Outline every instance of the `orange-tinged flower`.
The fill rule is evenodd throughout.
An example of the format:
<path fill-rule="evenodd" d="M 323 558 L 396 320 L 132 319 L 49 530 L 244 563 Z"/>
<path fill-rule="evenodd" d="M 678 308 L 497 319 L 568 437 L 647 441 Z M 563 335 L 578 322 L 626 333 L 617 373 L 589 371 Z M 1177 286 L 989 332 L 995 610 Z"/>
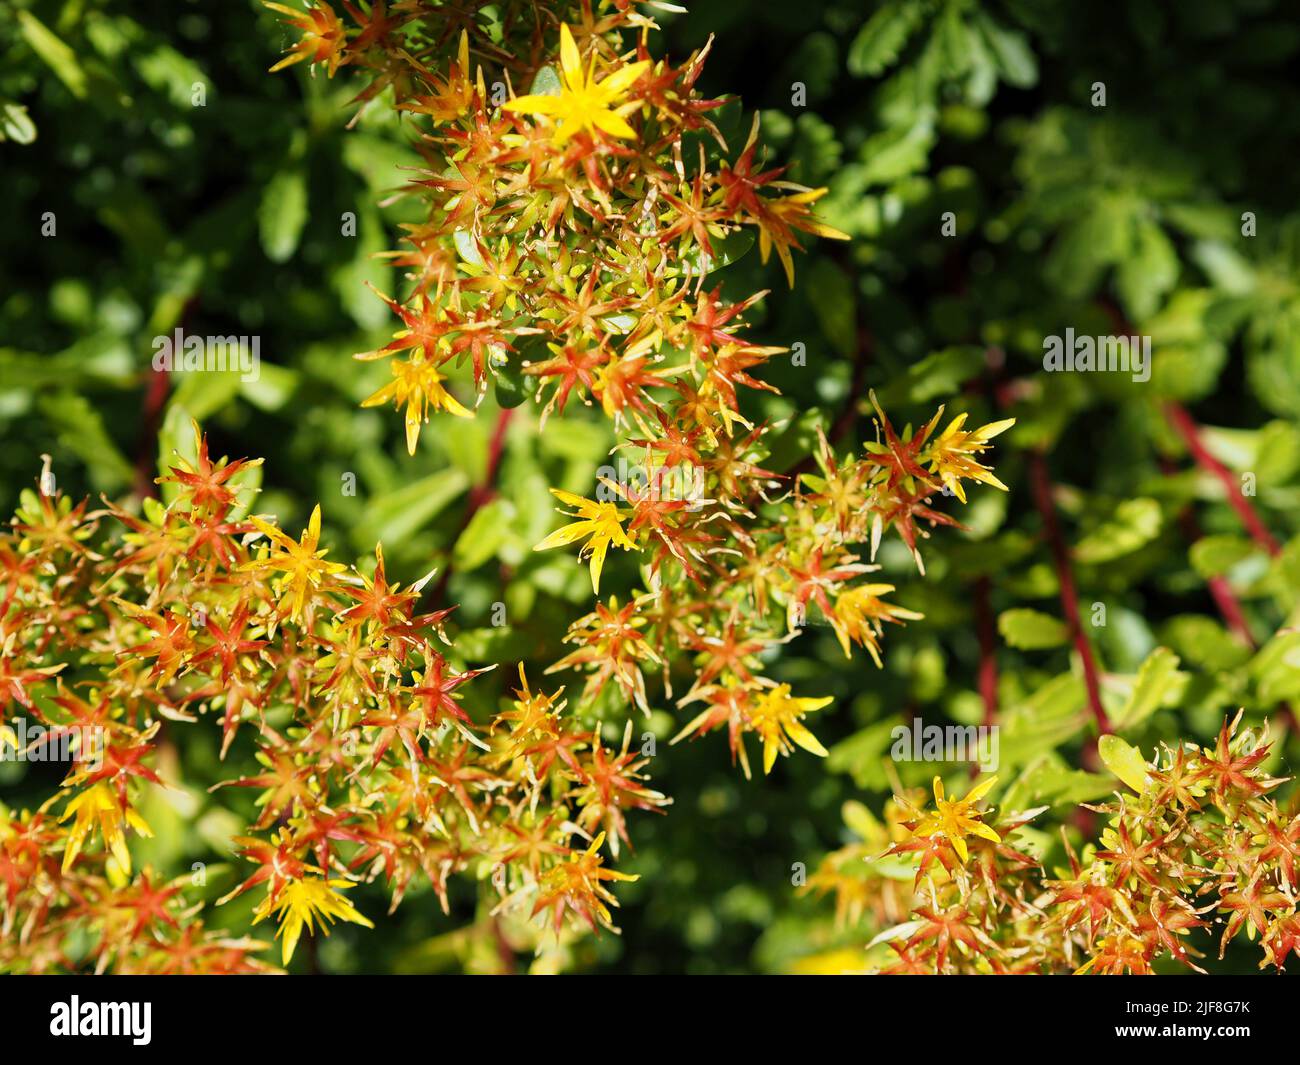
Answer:
<path fill-rule="evenodd" d="M 1150 956 L 1152 952 L 1149 944 L 1131 935 L 1120 933 L 1103 938 L 1098 944 L 1097 953 L 1075 971 L 1074 975 L 1084 975 L 1094 970 L 1099 974 L 1114 975 L 1124 974 L 1143 975 L 1150 973 Z"/>
<path fill-rule="evenodd" d="M 428 409 L 443 409 L 457 417 L 472 417 L 472 413 L 458 402 L 443 386 L 442 382 L 447 379 L 433 364 L 421 361 L 400 360 L 391 364 L 394 380 L 371 395 L 361 403 L 363 407 L 375 406 L 392 400 L 397 407 L 405 406 L 405 424 L 408 452 L 414 456 L 419 436 L 421 424 L 428 422 Z"/>
<path fill-rule="evenodd" d="M 406 110 L 428 115 L 436 122 L 449 122 L 459 118 L 468 112 L 474 100 L 475 85 L 470 75 L 469 48 L 468 32 L 463 30 L 460 37 L 456 62 L 445 77 L 434 76 L 431 86 L 433 91 L 428 94 L 415 96 L 414 101 L 397 105 L 399 110 Z"/>
<path fill-rule="evenodd" d="M 962 431 L 967 415 L 963 413 L 957 416 L 931 444 L 929 450 L 929 467 L 931 472 L 939 475 L 944 484 L 963 503 L 967 502 L 961 479 L 966 477 L 1006 491 L 1007 487 L 986 467 L 974 458 L 990 446 L 988 441 L 1014 425 L 1016 419 L 1007 419 L 988 424 L 971 431 Z"/>
<path fill-rule="evenodd" d="M 849 588 L 836 598 L 830 620 L 846 657 L 851 657 L 850 645 L 853 641 L 865 647 L 879 669 L 883 665 L 880 655 L 880 634 L 882 621 L 921 620 L 925 615 L 884 601 L 880 597 L 894 591 L 895 586 L 888 584 L 864 584 Z"/>
<path fill-rule="evenodd" d="M 796 698 L 791 696 L 791 685 L 780 684 L 756 697 L 749 711 L 749 725 L 764 741 L 764 772 L 769 773 L 779 753 L 789 755 L 794 749 L 790 741 L 813 754 L 824 757 L 829 753 L 801 722 L 803 716 L 823 708 L 833 702 L 833 697 L 813 698 Z"/>
<path fill-rule="evenodd" d="M 761 201 L 764 211 L 754 219 L 759 228 L 759 246 L 761 262 L 766 263 L 774 245 L 791 288 L 794 282 L 794 271 L 790 248 L 802 249 L 791 230 L 798 229 L 829 239 L 849 240 L 849 235 L 817 220 L 812 214 L 811 205 L 828 193 L 827 187 L 803 190 L 778 199 Z"/>
<path fill-rule="evenodd" d="M 283 590 L 292 593 L 292 604 L 288 613 L 295 618 L 300 614 L 309 587 L 317 587 L 325 576 L 345 570 L 344 565 L 323 561 L 328 549 L 317 550 L 320 532 L 321 512 L 318 504 L 313 510 L 307 529 L 303 533 L 300 542 L 296 542 L 277 528 L 254 516 L 250 517 L 251 524 L 283 550 L 245 564 L 243 569 L 267 569 L 283 571 L 287 587 Z"/>
<path fill-rule="evenodd" d="M 996 775 L 979 783 L 962 799 L 946 799 L 942 780 L 937 775 L 933 782 L 936 811 L 924 819 L 916 828 L 914 834 L 919 837 L 944 836 L 952 846 L 963 863 L 968 859 L 968 852 L 964 837 L 972 834 L 999 844 L 1002 839 L 995 830 L 979 821 L 981 814 L 973 810 L 974 805 L 998 782 Z"/>
<path fill-rule="evenodd" d="M 538 551 L 572 543 L 580 539 L 589 538 L 580 551 L 580 557 L 590 555 L 590 568 L 594 592 L 599 593 L 599 582 L 606 554 L 611 544 L 627 550 L 637 550 L 637 544 L 627 536 L 621 524 L 624 514 L 614 503 L 591 501 L 570 492 L 552 488 L 551 492 L 564 503 L 575 509 L 578 520 L 553 532 L 533 548 Z"/>
<path fill-rule="evenodd" d="M 622 114 L 638 107 L 637 101 L 623 102 L 628 90 L 651 65 L 645 61 L 624 65 L 597 82 L 594 55 L 584 74 L 580 53 L 567 24 L 561 24 L 561 53 L 562 85 L 559 95 L 534 94 L 520 97 L 503 104 L 504 110 L 556 118 L 558 122 L 553 138 L 555 144 L 562 145 L 581 132 L 598 131 L 619 139 L 632 139 L 637 135 Z"/>
<path fill-rule="evenodd" d="M 156 483 L 177 483 L 182 498 L 186 499 L 194 509 L 224 516 L 237 502 L 238 482 L 232 482 L 232 478 L 262 464 L 262 459 L 231 461 L 224 458 L 214 464 L 209 457 L 207 436 L 200 431 L 197 422 L 192 422 L 197 456 L 193 464 L 178 454 L 179 465 L 169 466 L 171 476 L 157 478 Z"/>
<path fill-rule="evenodd" d="M 575 853 L 566 861 L 547 871 L 541 878 L 539 895 L 532 912 L 533 916 L 547 909 L 552 910 L 552 924 L 558 935 L 566 910 L 570 908 L 594 929 L 601 925 L 612 930 L 612 917 L 605 903 L 617 907 L 617 901 L 601 881 L 636 881 L 639 876 L 604 868 L 600 850 L 607 836 L 602 831 L 585 851 Z"/>
<path fill-rule="evenodd" d="M 268 70 L 272 73 L 305 60 L 313 63 L 326 62 L 329 76 L 333 76 L 342 60 L 342 50 L 347 43 L 343 23 L 329 5 L 319 0 L 305 11 L 299 11 L 269 0 L 263 0 L 264 6 L 285 16 L 284 23 L 302 31 L 302 39 L 288 50 L 288 54 Z"/>

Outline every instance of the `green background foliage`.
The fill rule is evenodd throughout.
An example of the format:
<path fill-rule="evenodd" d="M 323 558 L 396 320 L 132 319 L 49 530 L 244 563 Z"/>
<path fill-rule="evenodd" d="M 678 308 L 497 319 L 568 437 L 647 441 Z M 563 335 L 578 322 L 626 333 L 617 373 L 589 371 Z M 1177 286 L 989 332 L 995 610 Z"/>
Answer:
<path fill-rule="evenodd" d="M 939 402 L 979 423 L 1017 417 L 992 454 L 1007 494 L 979 488 L 961 516 L 970 528 L 924 544 L 925 577 L 895 541 L 879 557 L 899 602 L 927 619 L 889 632 L 882 671 L 863 656 L 845 661 L 829 628 L 815 628 L 779 655 L 772 676 L 837 701 L 813 722 L 831 757 L 782 759 L 770 778 L 745 781 L 718 738 L 669 747 L 682 718 L 663 697 L 635 733 L 655 733 L 654 785 L 676 799 L 666 817 L 634 816 L 618 937 L 587 938 L 576 950 L 578 967 L 627 972 L 786 970 L 804 954 L 862 938 L 831 926 L 826 905 L 795 894 L 791 869 L 851 837 L 840 808 L 851 797 L 878 809 L 892 782 L 926 784 L 935 766 L 889 763 L 890 728 L 904 721 L 980 722 L 978 592 L 995 615 L 1002 776 L 1019 806 L 1048 805 L 1057 819 L 1116 786 L 1083 752 L 1090 729 L 1080 663 L 1067 646 L 1054 567 L 1028 477 L 1033 452 L 1045 452 L 1112 723 L 1143 751 L 1177 735 L 1206 742 L 1239 705 L 1255 725 L 1300 699 L 1300 636 L 1292 632 L 1300 587 L 1300 213 L 1296 212 L 1300 26 L 1285 4 L 1261 0 L 1069 5 L 1040 0 L 808 0 L 800 4 L 699 0 L 685 16 L 661 16 L 667 52 L 678 61 L 716 34 L 700 88 L 761 110 L 763 136 L 793 181 L 831 187 L 820 214 L 854 241 L 817 244 L 797 260 L 795 290 L 751 252 L 717 275 L 733 297 L 771 286 L 753 330 L 757 342 L 802 347 L 807 361 L 774 359 L 767 377 L 783 394 L 749 396 L 747 414 L 777 426 L 769 467 L 788 471 L 808 452 L 819 422 L 846 448 L 870 434 L 866 390 L 873 388 L 897 425 L 927 417 Z M 474 421 L 438 417 L 408 458 L 397 415 L 357 405 L 386 379 L 387 367 L 349 358 L 386 342 L 392 317 L 364 282 L 392 294 L 401 281 L 382 258 L 416 208 L 383 201 L 417 163 L 411 125 L 374 106 L 349 130 L 350 79 L 265 73 L 289 37 L 271 14 L 244 0 L 0 0 L 0 507 L 10 511 L 48 453 L 64 491 L 122 496 L 148 483 L 197 418 L 211 434 L 214 454 L 266 456 L 258 508 L 297 530 L 319 499 L 332 558 L 363 557 L 382 539 L 391 577 L 449 570 L 459 652 L 471 663 L 503 663 L 466 698 L 479 714 L 503 695 L 517 661 L 553 661 L 566 624 L 588 608 L 590 584 L 574 553 L 530 551 L 556 521 L 548 485 L 586 491 L 613 441 L 604 418 L 572 409 L 540 433 L 531 405 L 512 419 L 493 500 L 468 520 L 473 489 L 485 480 L 496 402 L 490 393 Z M 454 932 L 473 918 L 473 888 L 455 885 L 450 919 L 421 888 L 372 933 L 344 927 L 294 967 L 369 972 L 491 967 Z M 234 795 L 204 789 L 239 771 L 244 745 L 221 767 L 213 728 L 172 729 L 178 794 L 151 799 L 149 861 L 174 870 L 220 860 Z M 261 379 L 204 374 L 151 393 L 152 338 L 182 326 L 188 334 L 260 336 Z M 1142 333 L 1154 338 L 1152 378 L 1042 372 L 1042 339 L 1072 328 L 1079 334 Z M 1183 403 L 1204 427 L 1204 443 L 1236 476 L 1254 474 L 1254 505 L 1283 549 L 1273 558 L 1248 538 L 1217 482 L 1191 463 L 1164 410 Z M 38 766 L 0 764 L 0 799 L 39 803 L 55 780 Z M 1233 638 L 1206 585 L 1221 576 L 1237 595 L 1259 648 Z M 631 587 L 633 563 L 611 558 L 609 591 Z M 741 143 L 748 119 L 731 103 L 721 123 Z M 1221 967 L 1250 971 L 1254 951 L 1241 943 Z M 384 893 L 363 888 L 353 901 L 378 918 Z M 1272 768 L 1285 776 L 1298 748 L 1278 745 Z M 1040 850 L 1059 863 L 1059 845 L 1044 831 Z M 495 602 L 505 602 L 509 625 L 490 624 Z"/>

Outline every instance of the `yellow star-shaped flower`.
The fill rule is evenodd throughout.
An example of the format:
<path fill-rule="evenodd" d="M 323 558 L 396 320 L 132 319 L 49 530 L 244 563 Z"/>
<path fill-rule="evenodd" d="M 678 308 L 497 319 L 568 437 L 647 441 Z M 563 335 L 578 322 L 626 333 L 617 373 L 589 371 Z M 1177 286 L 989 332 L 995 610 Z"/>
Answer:
<path fill-rule="evenodd" d="M 833 701 L 833 697 L 813 698 L 796 698 L 791 696 L 791 685 L 780 684 L 759 696 L 754 702 L 749 712 L 749 725 L 764 741 L 764 772 L 769 773 L 779 753 L 790 754 L 794 749 L 792 743 L 820 757 L 826 757 L 828 752 L 801 722 L 801 718 L 808 713 L 822 709 Z"/>
<path fill-rule="evenodd" d="M 504 104 L 503 110 L 552 117 L 559 120 L 553 138 L 555 145 L 562 145 L 579 133 L 597 130 L 618 139 L 632 139 L 637 134 L 622 115 L 638 106 L 637 101 L 622 102 L 628 90 L 651 64 L 645 61 L 624 65 L 598 82 L 595 75 L 595 56 L 584 73 L 579 51 L 567 24 L 561 24 L 561 53 L 562 85 L 559 95 L 536 94 L 519 97 Z"/>
<path fill-rule="evenodd" d="M 98 826 L 106 848 L 115 859 L 123 872 L 130 875 L 131 860 L 125 837 L 125 826 L 129 826 L 144 836 L 153 836 L 149 826 L 132 806 L 122 807 L 108 785 L 100 782 L 81 792 L 70 800 L 59 820 L 75 819 L 66 844 L 61 870 L 66 873 L 75 861 L 91 831 Z"/>
<path fill-rule="evenodd" d="M 314 932 L 313 921 L 318 920 L 323 933 L 329 935 L 329 926 L 336 918 L 372 929 L 373 923 L 353 907 L 350 901 L 333 889 L 351 889 L 354 885 L 346 880 L 310 877 L 292 881 L 285 885 L 273 904 L 268 897 L 255 912 L 254 925 L 272 914 L 278 914 L 280 926 L 276 936 L 282 936 L 282 963 L 288 965 L 304 927 L 310 932 Z"/>
<path fill-rule="evenodd" d="M 456 400 L 442 384 L 447 379 L 432 363 L 417 359 L 395 361 L 390 365 L 394 380 L 382 387 L 362 402 L 361 407 L 372 407 L 391 401 L 398 407 L 405 407 L 406 440 L 409 453 L 414 456 L 422 423 L 428 422 L 428 410 L 445 410 L 457 417 L 473 417 L 472 413 Z"/>
<path fill-rule="evenodd" d="M 300 542 L 296 542 L 279 529 L 254 516 L 250 516 L 249 521 L 282 550 L 267 557 L 245 564 L 244 569 L 265 569 L 278 570 L 284 572 L 285 590 L 293 595 L 289 614 L 296 617 L 302 610 L 308 588 L 317 586 L 324 576 L 342 571 L 345 566 L 323 560 L 328 550 L 317 550 L 320 533 L 321 512 L 318 504 L 314 509 Z"/>
<path fill-rule="evenodd" d="M 580 556 L 590 555 L 590 568 L 594 592 L 598 594 L 600 577 L 607 552 L 611 544 L 627 550 L 636 550 L 637 544 L 627 536 L 621 524 L 623 513 L 614 503 L 591 501 L 572 493 L 552 488 L 551 492 L 564 503 L 576 510 L 574 516 L 579 520 L 556 530 L 534 547 L 538 551 L 572 543 L 586 537 L 590 537 L 580 552 Z"/>
<path fill-rule="evenodd" d="M 969 432 L 963 429 L 967 416 L 964 412 L 955 418 L 929 447 L 930 472 L 938 474 L 946 487 L 963 503 L 967 501 L 961 478 L 968 478 L 1007 492 L 1006 487 L 989 469 L 978 462 L 976 456 L 990 447 L 989 440 L 1015 425 L 1015 419 L 1007 419 L 988 424 Z"/>
<path fill-rule="evenodd" d="M 973 810 L 974 805 L 997 783 L 997 777 L 993 776 L 978 784 L 962 799 L 946 799 L 942 781 L 937 775 L 933 782 L 937 810 L 919 824 L 915 831 L 915 836 L 926 837 L 941 834 L 946 837 L 964 864 L 969 855 L 964 837 L 972 834 L 996 843 L 1001 842 L 1001 838 L 995 830 L 978 820 L 981 815 Z"/>

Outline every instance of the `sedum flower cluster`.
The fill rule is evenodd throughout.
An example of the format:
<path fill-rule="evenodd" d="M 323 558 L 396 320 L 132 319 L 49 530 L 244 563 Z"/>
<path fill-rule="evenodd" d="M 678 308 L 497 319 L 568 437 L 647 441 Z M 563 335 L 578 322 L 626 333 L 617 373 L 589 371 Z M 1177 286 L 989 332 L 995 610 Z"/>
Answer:
<path fill-rule="evenodd" d="M 388 360 L 393 379 L 365 402 L 402 407 L 410 451 L 429 417 L 468 417 L 492 386 L 503 408 L 533 398 L 545 419 L 579 402 L 600 409 L 615 424 L 620 458 L 637 476 L 593 482 L 589 495 L 553 489 L 569 521 L 537 545 L 538 551 L 580 543 L 596 595 L 612 549 L 636 556 L 641 581 L 627 601 L 601 600 L 568 630 L 572 652 L 551 668 L 582 672 L 584 705 L 613 689 L 623 704 L 650 713 L 646 675 L 662 675 L 662 691 L 692 715 L 678 739 L 726 728 L 733 757 L 750 773 L 744 735 L 758 741 L 766 770 L 796 747 L 826 753 L 802 720 L 830 700 L 798 695 L 764 674 L 763 657 L 808 624 L 830 625 L 846 653 L 862 646 L 878 665 L 883 625 L 921 617 L 886 600 L 894 586 L 870 578 L 883 533 L 895 529 L 921 566 L 918 542 L 935 524 L 958 524 L 934 504 L 939 493 L 965 501 L 964 479 L 1004 487 L 978 459 L 1010 420 L 968 430 L 964 415 L 898 433 L 877 406 L 875 439 L 860 457 L 838 457 L 824 434 L 803 468 L 789 474 L 767 468 L 775 430 L 744 415 L 746 392 L 777 390 L 760 375 L 785 349 L 757 343 L 744 334 L 745 316 L 765 293 L 729 300 L 714 275 L 755 240 L 765 263 L 774 249 L 791 284 L 801 235 L 844 236 L 815 219 L 813 206 L 826 190 L 797 186 L 760 160 L 757 120 L 743 145 L 727 143 L 713 117 L 731 101 L 703 98 L 695 88 L 709 45 L 676 66 L 650 52 L 653 4 L 575 2 L 444 5 L 416 1 L 392 7 L 345 5 L 347 21 L 322 1 L 302 12 L 272 4 L 302 36 L 277 67 L 305 60 L 331 74 L 348 69 L 370 81 L 356 99 L 362 107 L 388 102 L 410 117 L 426 170 L 402 189 L 428 210 L 389 257 L 409 269 L 405 298 L 383 297 L 402 324 L 391 343 L 356 358 Z M 470 381 L 452 381 L 463 364 Z"/>
<path fill-rule="evenodd" d="M 811 970 L 884 972 L 894 974 L 1001 973 L 1147 974 L 1181 966 L 1204 972 L 1197 962 L 1213 939 L 1210 929 L 1218 925 L 1219 957 L 1239 936 L 1258 945 L 1260 967 L 1283 968 L 1290 954 L 1300 955 L 1300 815 L 1270 795 L 1285 781 L 1264 771 L 1271 744 L 1252 729 L 1239 730 L 1240 716 L 1224 724 L 1212 749 L 1189 744 L 1163 749 L 1150 761 L 1116 735 L 1102 737 L 1101 758 L 1126 787 L 1109 803 L 1085 808 L 1105 818 L 1099 838 L 1077 854 L 1063 829 L 1060 866 L 1044 867 L 1043 840 L 1033 840 L 1032 822 L 1046 808 L 996 813 L 981 804 L 998 780 L 986 777 L 963 798 L 947 798 L 937 777 L 933 812 L 922 796 L 901 793 L 889 804 L 884 824 L 858 806 L 849 812 L 860 840 L 827 856 L 802 890 L 834 897 L 840 927 L 867 924 L 885 928 L 861 950 L 842 949 L 811 957 L 804 964 Z"/>
<path fill-rule="evenodd" d="M 166 880 L 133 862 L 131 840 L 152 835 L 141 800 L 185 796 L 163 766 L 177 766 L 174 729 L 197 722 L 215 726 L 221 758 L 233 747 L 252 745 L 260 771 L 216 785 L 254 792 L 256 815 L 231 842 L 246 872 L 217 905 L 253 891 L 253 924 L 274 917 L 286 965 L 303 931 L 338 920 L 371 926 L 344 893 L 362 881 L 386 884 L 395 909 L 415 877 L 429 882 L 446 908 L 448 880 L 465 871 L 483 879 L 497 908 L 523 919 L 545 916 L 558 933 L 568 914 L 593 927 L 610 924 L 608 881 L 629 878 L 602 865 L 605 832 L 623 835 L 626 809 L 656 809 L 667 801 L 640 783 L 640 754 L 606 747 L 597 735 L 574 727 L 558 694 L 533 693 L 520 666 L 518 698 L 480 725 L 460 706 L 464 687 L 485 671 L 460 664 L 442 626 L 452 610 L 419 611 L 420 582 L 407 588 L 389 579 L 378 545 L 373 567 L 344 567 L 319 546 L 320 508 L 297 540 L 255 514 L 240 518 L 246 461 L 212 461 L 201 438 L 194 464 L 181 460 L 168 477 L 180 490 L 170 506 L 148 499 L 139 517 L 113 505 L 93 511 L 56 493 L 26 491 L 11 531 L 0 537 L 1 741 L 35 762 L 70 736 L 62 785 L 37 810 L 0 810 L 0 969 L 38 972 L 89 967 L 120 972 L 246 972 L 266 969 L 263 941 L 205 931 L 200 874 Z"/>
<path fill-rule="evenodd" d="M 713 275 L 755 239 L 764 262 L 775 252 L 790 281 L 801 235 L 839 236 L 812 215 L 821 190 L 796 187 L 760 161 L 756 123 L 742 146 L 727 143 L 712 118 L 723 104 L 694 90 L 708 46 L 677 67 L 650 52 L 651 6 L 622 3 L 375 3 L 295 8 L 271 4 L 301 36 L 283 61 L 368 75 L 357 102 L 408 113 L 426 168 L 402 189 L 429 209 L 388 257 L 407 271 L 407 291 L 381 295 L 401 324 L 390 344 L 357 357 L 388 362 L 392 379 L 366 402 L 403 410 L 410 450 L 431 418 L 472 417 L 491 386 L 503 409 L 531 398 L 547 417 L 586 403 L 613 420 L 621 450 L 645 476 L 555 495 L 571 515 L 538 549 L 580 544 L 597 594 L 611 547 L 639 560 L 639 587 L 623 602 L 598 599 L 566 634 L 571 650 L 547 670 L 576 675 L 573 692 L 534 690 L 521 665 L 515 698 L 493 711 L 464 698 L 492 662 L 470 667 L 446 639 L 447 610 L 421 606 L 423 585 L 390 581 L 379 545 L 373 563 L 346 567 L 321 546 L 319 507 L 297 538 L 251 509 L 250 461 L 213 461 L 197 426 L 194 461 L 179 460 L 163 479 L 176 488 L 172 503 L 74 505 L 42 479 L 0 541 L 0 742 L 23 750 L 78 736 L 66 771 L 38 810 L 0 810 L 1 970 L 240 973 L 271 969 L 264 940 L 230 933 L 208 907 L 202 872 L 169 880 L 139 860 L 151 802 L 179 792 L 177 730 L 205 720 L 217 728 L 214 754 L 253 749 L 259 769 L 213 789 L 234 807 L 254 796 L 253 814 L 231 841 L 241 873 L 214 906 L 251 904 L 250 924 L 273 920 L 286 966 L 305 932 L 374 922 L 347 893 L 360 883 L 386 884 L 395 908 L 415 881 L 430 884 L 445 909 L 457 874 L 478 883 L 481 925 L 503 951 L 557 949 L 583 928 L 612 928 L 613 882 L 632 878 L 605 865 L 629 839 L 627 811 L 661 811 L 670 800 L 650 787 L 629 723 L 618 747 L 580 724 L 601 698 L 642 710 L 675 701 L 688 716 L 679 738 L 726 729 L 733 757 L 750 772 L 746 738 L 760 746 L 765 772 L 796 747 L 826 753 L 804 720 L 830 702 L 768 676 L 768 653 L 812 622 L 831 626 L 847 655 L 856 644 L 879 663 L 884 625 L 920 617 L 886 599 L 894 587 L 871 578 L 881 538 L 892 529 L 917 559 L 928 525 L 955 525 L 935 497 L 964 497 L 966 480 L 1002 487 L 980 458 L 1009 421 L 968 430 L 962 417 L 897 430 L 877 405 L 874 437 L 858 455 L 840 455 L 826 435 L 794 470 L 769 470 L 773 428 L 745 417 L 745 392 L 769 390 L 762 367 L 784 351 L 747 338 L 744 318 L 764 293 L 728 300 Z"/>

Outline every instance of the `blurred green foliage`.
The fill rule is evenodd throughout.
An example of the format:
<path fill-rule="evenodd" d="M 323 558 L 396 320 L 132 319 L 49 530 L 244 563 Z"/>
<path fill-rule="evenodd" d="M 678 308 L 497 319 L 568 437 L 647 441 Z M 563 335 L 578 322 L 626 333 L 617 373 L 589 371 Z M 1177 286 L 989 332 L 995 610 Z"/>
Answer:
<path fill-rule="evenodd" d="M 680 720 L 665 702 L 644 727 L 658 737 L 653 784 L 676 798 L 668 816 L 636 818 L 619 919 L 624 935 L 583 941 L 578 965 L 626 972 L 777 970 L 838 940 L 824 905 L 794 895 L 791 871 L 848 838 L 839 810 L 849 797 L 877 806 L 890 787 L 889 728 L 907 720 L 980 721 L 975 585 L 986 577 L 997 633 L 1002 775 L 1020 804 L 1067 807 L 1108 793 L 1112 782 L 1080 763 L 1088 730 L 1081 670 L 1067 648 L 1057 580 L 1026 473 L 1030 452 L 1046 451 L 1085 612 L 1102 603 L 1107 623 L 1087 628 L 1102 667 L 1104 705 L 1118 729 L 1148 752 L 1157 739 L 1208 739 L 1238 705 L 1257 723 L 1300 697 L 1296 612 L 1300 578 L 1300 215 L 1293 147 L 1300 132 L 1300 22 L 1275 0 L 1139 0 L 1117 7 L 1030 0 L 811 0 L 799 4 L 698 0 L 685 16 L 659 16 L 674 59 L 717 34 L 700 86 L 762 110 L 763 134 L 796 182 L 831 186 L 821 215 L 855 239 L 799 258 L 795 291 L 751 253 L 722 275 L 733 294 L 773 286 L 753 334 L 762 343 L 805 346 L 807 362 L 774 360 L 768 378 L 783 394 L 752 398 L 752 416 L 780 426 L 772 464 L 787 470 L 810 448 L 815 424 L 844 424 L 841 447 L 863 439 L 869 386 L 900 425 L 940 401 L 980 422 L 1016 416 L 994 457 L 1010 493 L 980 492 L 963 514 L 970 530 L 927 547 L 924 579 L 897 542 L 881 549 L 884 576 L 926 620 L 889 634 L 884 670 L 842 657 L 830 629 L 812 631 L 773 666 L 774 677 L 838 699 L 817 729 L 832 756 L 784 759 L 770 778 L 744 781 L 717 739 L 669 747 Z M 148 483 L 199 418 L 220 454 L 266 456 L 258 507 L 294 529 L 321 500 L 332 557 L 364 556 L 381 539 L 393 577 L 451 570 L 445 600 L 459 603 L 457 647 L 471 662 L 505 663 L 466 703 L 498 698 L 518 661 L 552 661 L 566 624 L 587 607 L 588 579 L 573 556 L 530 550 L 555 523 L 548 485 L 585 489 L 613 441 L 603 420 L 572 411 L 539 433 L 531 406 L 512 419 L 493 501 L 467 522 L 472 490 L 484 480 L 497 401 L 489 395 L 475 420 L 438 419 L 409 459 L 392 413 L 357 408 L 387 372 L 349 357 L 386 341 L 391 316 L 364 284 L 394 292 L 398 272 L 374 254 L 394 246 L 410 208 L 384 200 L 419 160 L 391 109 L 372 107 L 349 129 L 349 79 L 265 74 L 288 35 L 252 0 L 0 0 L 0 434 L 0 507 L 10 512 L 47 452 L 65 491 L 122 496 Z M 478 967 L 454 931 L 473 917 L 468 888 L 449 919 L 420 891 L 372 934 L 344 928 L 322 944 L 315 965 L 334 972 Z M 158 832 L 148 860 L 177 870 L 220 853 L 231 819 L 205 787 L 241 768 L 217 763 L 215 730 L 175 729 L 173 777 L 186 786 L 143 812 Z M 152 337 L 185 332 L 260 337 L 261 378 L 205 374 L 151 390 Z M 1152 336 L 1153 376 L 1042 373 L 1042 338 L 1065 332 Z M 1205 446 L 1236 475 L 1253 473 L 1253 504 L 1283 548 L 1274 558 L 1248 539 L 1216 480 L 1195 469 L 1164 415 L 1166 402 L 1185 403 L 1204 426 Z M 1258 649 L 1232 638 L 1206 587 L 1221 576 L 1240 601 Z M 49 794 L 38 767 L 0 765 L 4 800 Z M 904 784 L 926 783 L 933 766 L 899 765 Z M 630 584 L 631 563 L 611 561 L 611 590 Z M 383 912 L 378 891 L 355 893 L 363 911 Z M 1298 750 L 1293 736 L 1274 759 L 1285 769 Z M 505 602 L 510 625 L 490 625 L 494 602 Z M 1235 947 L 1224 967 L 1254 967 Z"/>

